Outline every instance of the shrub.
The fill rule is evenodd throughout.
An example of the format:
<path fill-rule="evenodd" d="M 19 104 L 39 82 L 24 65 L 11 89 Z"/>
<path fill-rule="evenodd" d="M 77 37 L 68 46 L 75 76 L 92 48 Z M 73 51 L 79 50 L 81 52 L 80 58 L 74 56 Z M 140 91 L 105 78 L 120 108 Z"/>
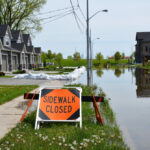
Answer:
<path fill-rule="evenodd" d="M 19 70 L 12 73 L 15 74 L 23 74 L 27 72 L 24 70 Z"/>
<path fill-rule="evenodd" d="M 51 71 L 56 70 L 56 66 L 55 65 L 51 65 L 46 67 L 45 68 L 45 69 Z"/>
<path fill-rule="evenodd" d="M 5 73 L 4 72 L 0 72 L 0 76 L 5 76 Z"/>
<path fill-rule="evenodd" d="M 150 60 L 148 60 L 147 65 L 150 66 Z"/>

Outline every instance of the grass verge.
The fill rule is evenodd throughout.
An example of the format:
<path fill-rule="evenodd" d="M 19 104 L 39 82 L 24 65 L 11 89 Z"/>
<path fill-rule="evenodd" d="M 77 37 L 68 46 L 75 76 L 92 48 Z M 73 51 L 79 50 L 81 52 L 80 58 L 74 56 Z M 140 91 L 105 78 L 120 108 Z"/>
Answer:
<path fill-rule="evenodd" d="M 15 76 L 0 76 L 0 78 L 13 78 Z"/>
<path fill-rule="evenodd" d="M 29 149 L 36 149 L 43 150 L 47 149 L 56 150 L 76 150 L 80 149 L 85 150 L 124 150 L 128 149 L 123 140 L 120 132 L 116 124 L 113 113 L 109 105 L 108 101 L 105 97 L 105 102 L 100 104 L 100 109 L 105 120 L 105 124 L 103 127 L 100 123 L 95 123 L 95 113 L 92 104 L 86 102 L 82 103 L 83 128 L 76 127 L 74 123 L 47 123 L 41 124 L 41 128 L 38 130 L 34 130 L 34 126 L 36 113 L 35 112 L 31 114 L 25 119 L 23 123 L 18 124 L 17 127 L 13 128 L 10 133 L 7 134 L 0 142 L 0 149 L 20 149 L 24 150 Z M 82 86 L 83 91 L 82 95 L 86 96 L 91 95 L 92 91 L 97 88 L 93 87 L 94 88 Z M 105 95 L 101 89 L 94 92 L 98 95 Z"/>
<path fill-rule="evenodd" d="M 0 85 L 0 105 L 5 103 L 6 102 L 7 102 L 17 97 L 22 95 L 23 94 L 32 90 L 38 87 L 37 85 L 25 85 L 27 86 L 22 85 L 16 86 L 12 85 L 14 86 L 6 85 Z"/>

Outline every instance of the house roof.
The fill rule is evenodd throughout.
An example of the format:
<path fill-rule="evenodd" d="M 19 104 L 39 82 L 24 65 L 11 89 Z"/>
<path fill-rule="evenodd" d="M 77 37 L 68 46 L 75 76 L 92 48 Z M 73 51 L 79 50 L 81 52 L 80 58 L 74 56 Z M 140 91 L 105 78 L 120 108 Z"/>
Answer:
<path fill-rule="evenodd" d="M 150 32 L 137 32 L 136 36 L 136 40 L 140 40 L 145 41 L 145 42 L 150 41 Z"/>
<path fill-rule="evenodd" d="M 21 31 L 19 30 L 11 30 L 11 35 L 12 33 L 13 40 L 17 41 L 19 37 L 19 35 Z"/>
<path fill-rule="evenodd" d="M 24 45 L 24 43 L 12 43 L 11 46 L 12 48 L 18 50 L 19 51 L 23 51 Z"/>
<path fill-rule="evenodd" d="M 33 52 L 34 48 L 33 46 L 26 46 L 27 52 L 32 53 Z"/>
<path fill-rule="evenodd" d="M 8 26 L 9 25 L 0 25 L 0 37 L 4 37 L 6 33 Z"/>
<path fill-rule="evenodd" d="M 30 35 L 28 34 L 23 34 L 23 40 L 26 45 L 27 45 Z"/>
<path fill-rule="evenodd" d="M 41 47 L 35 47 L 34 50 L 35 48 L 35 53 L 40 54 L 41 54 Z"/>

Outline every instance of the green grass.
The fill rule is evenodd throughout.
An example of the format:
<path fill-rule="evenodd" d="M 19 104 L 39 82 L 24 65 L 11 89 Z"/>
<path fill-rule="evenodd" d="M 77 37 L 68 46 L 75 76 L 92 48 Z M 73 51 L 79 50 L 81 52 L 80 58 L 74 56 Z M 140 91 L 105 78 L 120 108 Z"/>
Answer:
<path fill-rule="evenodd" d="M 13 78 L 15 76 L 0 76 L 0 78 Z"/>
<path fill-rule="evenodd" d="M 150 69 L 150 65 L 144 65 L 146 66 L 140 65 L 133 65 L 137 68 L 141 68 L 146 69 Z"/>
<path fill-rule="evenodd" d="M 63 67 L 64 66 L 86 66 L 87 64 L 87 60 L 86 59 L 82 59 L 77 62 L 75 60 L 71 59 L 63 59 L 61 63 Z M 106 64 L 104 63 L 108 63 L 112 65 L 121 64 L 127 64 L 128 62 L 128 60 L 122 59 L 117 62 L 113 59 L 105 59 L 101 61 L 101 65 Z M 93 65 L 99 64 L 99 61 L 94 59 L 93 61 Z"/>
<path fill-rule="evenodd" d="M 14 86 L 4 85 L 0 85 L 0 105 L 5 103 L 17 97 L 22 95 L 27 92 L 31 91 L 39 86 L 35 85 L 29 85 L 23 86 L 25 85 Z"/>
<path fill-rule="evenodd" d="M 29 149 L 43 150 L 47 149 L 56 150 L 69 150 L 74 149 L 79 150 L 77 149 L 88 150 L 123 150 L 128 149 L 123 140 L 120 132 L 116 124 L 113 113 L 109 105 L 108 101 L 105 97 L 105 102 L 100 104 L 100 111 L 102 111 L 102 114 L 105 121 L 105 125 L 103 126 L 98 123 L 94 123 L 95 117 L 95 113 L 93 108 L 91 104 L 86 102 L 82 103 L 82 107 L 83 111 L 82 110 L 83 122 L 83 128 L 81 129 L 75 126 L 75 123 L 45 123 L 41 124 L 40 130 L 34 130 L 34 127 L 36 114 L 35 112 L 31 114 L 25 119 L 23 123 L 18 124 L 17 127 L 13 128 L 4 138 L 0 140 L 0 149 L 6 149 L 8 148 L 16 150 L 16 149 L 20 149 L 24 150 Z M 97 88 L 95 87 L 91 88 L 91 87 L 82 86 L 83 91 L 83 95 L 91 95 L 92 91 Z M 97 89 L 99 90 L 93 92 L 99 95 L 105 95 L 101 89 Z"/>

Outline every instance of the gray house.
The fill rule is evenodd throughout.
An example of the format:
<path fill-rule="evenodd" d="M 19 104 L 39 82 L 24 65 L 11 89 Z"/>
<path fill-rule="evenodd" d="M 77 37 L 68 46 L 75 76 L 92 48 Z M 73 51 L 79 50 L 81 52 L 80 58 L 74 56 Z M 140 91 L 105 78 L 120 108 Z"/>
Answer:
<path fill-rule="evenodd" d="M 34 47 L 32 44 L 31 38 L 29 34 L 22 34 L 21 31 L 17 30 L 13 30 L 11 31 L 8 25 L 0 25 L 0 71 L 10 71 L 26 69 L 32 69 L 37 67 L 41 67 L 41 48 L 39 47 Z"/>
<path fill-rule="evenodd" d="M 150 32 L 137 32 L 136 37 L 137 44 L 136 45 L 135 61 L 138 63 L 143 63 L 143 65 L 146 61 L 150 60 Z"/>

